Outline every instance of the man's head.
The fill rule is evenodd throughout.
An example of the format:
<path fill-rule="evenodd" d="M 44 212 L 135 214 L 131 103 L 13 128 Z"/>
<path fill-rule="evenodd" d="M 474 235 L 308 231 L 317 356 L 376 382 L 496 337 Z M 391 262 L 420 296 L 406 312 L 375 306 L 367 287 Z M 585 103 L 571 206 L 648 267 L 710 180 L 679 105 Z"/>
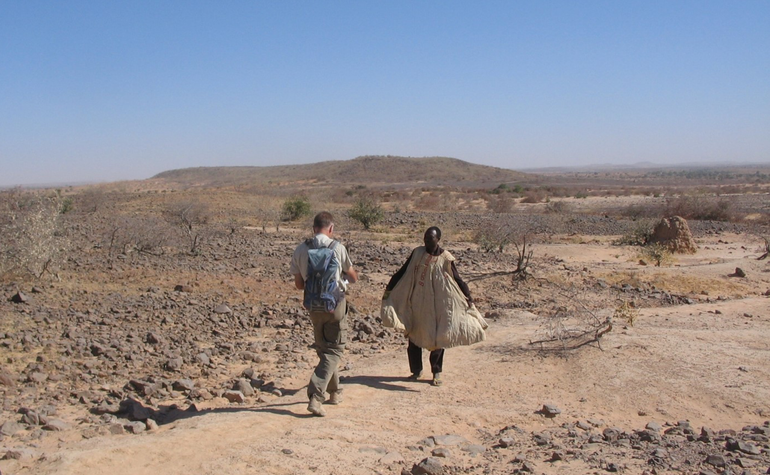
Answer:
<path fill-rule="evenodd" d="M 331 213 L 325 211 L 317 214 L 314 218 L 313 225 L 313 229 L 315 233 L 322 233 L 328 235 L 332 234 L 334 225 L 333 221 L 333 217 Z"/>
<path fill-rule="evenodd" d="M 441 238 L 441 231 L 437 226 L 432 226 L 425 231 L 424 238 L 424 242 L 427 252 L 431 253 L 435 251 Z"/>

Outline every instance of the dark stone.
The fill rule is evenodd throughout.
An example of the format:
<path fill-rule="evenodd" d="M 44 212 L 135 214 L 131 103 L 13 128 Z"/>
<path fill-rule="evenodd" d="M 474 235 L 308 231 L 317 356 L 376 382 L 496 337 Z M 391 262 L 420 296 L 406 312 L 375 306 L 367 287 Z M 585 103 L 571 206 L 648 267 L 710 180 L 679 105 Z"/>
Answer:
<path fill-rule="evenodd" d="M 180 379 L 173 382 L 172 388 L 177 391 L 190 391 L 194 388 L 195 384 L 192 380 L 188 379 Z"/>
<path fill-rule="evenodd" d="M 439 448 L 434 448 L 431 453 L 432 456 L 437 457 L 443 458 L 447 458 L 451 456 L 451 452 L 448 448 L 444 447 L 437 447 Z"/>
<path fill-rule="evenodd" d="M 23 292 L 19 291 L 17 293 L 13 295 L 10 299 L 11 302 L 16 303 L 28 303 L 29 299 Z"/>
<path fill-rule="evenodd" d="M 145 338 L 145 341 L 150 344 L 158 344 L 162 342 L 163 341 L 162 337 L 158 334 L 154 332 L 148 332 Z"/>
<path fill-rule="evenodd" d="M 239 391 L 232 390 L 224 391 L 223 397 L 225 397 L 229 402 L 234 403 L 241 403 L 245 402 L 245 398 L 244 394 Z"/>
<path fill-rule="evenodd" d="M 125 430 L 133 434 L 138 434 L 144 432 L 146 429 L 146 423 L 139 421 L 131 422 L 124 425 Z"/>
<path fill-rule="evenodd" d="M 444 471 L 443 465 L 439 459 L 434 457 L 428 457 L 412 467 L 411 474 L 414 475 L 442 475 Z"/>
<path fill-rule="evenodd" d="M 720 454 L 711 454 L 706 457 L 705 463 L 717 467 L 721 468 L 726 466 L 727 462 L 724 456 Z"/>
<path fill-rule="evenodd" d="M 144 421 L 151 416 L 151 411 L 140 402 L 132 398 L 128 398 L 120 402 L 120 408 L 122 413 L 126 413 L 129 420 L 136 421 Z"/>
<path fill-rule="evenodd" d="M 45 425 L 43 427 L 44 430 L 53 431 L 63 431 L 69 428 L 69 425 L 64 422 L 60 420 L 55 419 L 50 421 Z"/>
<path fill-rule="evenodd" d="M 542 406 L 542 408 L 539 412 L 546 417 L 551 418 L 555 417 L 562 412 L 559 408 L 554 405 L 547 404 Z"/>
<path fill-rule="evenodd" d="M 181 357 L 177 357 L 175 358 L 171 358 L 166 361 L 164 365 L 165 369 L 169 370 L 170 371 L 178 371 L 182 368 L 183 364 L 184 363 L 182 358 Z"/>

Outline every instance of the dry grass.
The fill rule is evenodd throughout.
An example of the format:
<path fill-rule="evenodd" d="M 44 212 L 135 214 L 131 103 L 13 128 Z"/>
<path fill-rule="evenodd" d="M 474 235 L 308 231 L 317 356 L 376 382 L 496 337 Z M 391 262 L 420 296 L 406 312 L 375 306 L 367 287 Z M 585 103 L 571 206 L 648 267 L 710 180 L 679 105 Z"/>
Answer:
<path fill-rule="evenodd" d="M 651 288 L 675 294 L 708 295 L 713 297 L 722 296 L 733 298 L 741 298 L 751 294 L 753 290 L 748 286 L 738 281 L 723 277 L 716 276 L 712 277 L 678 271 L 674 272 L 660 272 L 656 271 L 648 272 L 639 271 L 635 272 L 625 272 L 600 273 L 596 276 L 612 285 L 629 285 L 633 287 Z"/>

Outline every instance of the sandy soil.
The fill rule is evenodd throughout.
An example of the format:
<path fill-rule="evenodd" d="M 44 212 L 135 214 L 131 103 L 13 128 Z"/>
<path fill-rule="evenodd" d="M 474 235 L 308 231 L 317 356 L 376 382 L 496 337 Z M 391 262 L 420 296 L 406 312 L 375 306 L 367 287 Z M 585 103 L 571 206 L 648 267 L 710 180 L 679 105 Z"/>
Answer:
<path fill-rule="evenodd" d="M 283 382 L 285 395 L 258 405 L 229 405 L 219 399 L 182 414 L 174 421 L 142 435 L 101 436 L 79 441 L 65 435 L 38 460 L 2 460 L 2 473 L 69 474 L 203 473 L 338 474 L 400 473 L 431 454 L 423 440 L 430 436 L 454 434 L 487 447 L 486 453 L 472 455 L 453 446 L 444 463 L 460 473 L 511 473 L 505 466 L 516 454 L 514 450 L 493 448 L 490 442 L 502 428 L 514 425 L 531 432 L 587 419 L 603 419 L 605 426 L 629 430 L 642 429 L 650 420 L 664 424 L 688 419 L 694 427 L 707 426 L 715 429 L 738 428 L 770 419 L 770 300 L 762 294 L 769 287 L 767 264 L 752 259 L 754 251 L 746 237 L 732 236 L 701 242 L 702 252 L 680 259 L 668 269 L 639 266 L 634 255 L 603 243 L 542 246 L 540 252 L 559 256 L 568 265 L 607 277 L 632 271 L 641 274 L 665 273 L 674 278 L 699 278 L 712 287 L 703 291 L 713 299 L 689 305 L 642 309 L 633 326 L 618 324 L 600 342 L 566 354 L 544 353 L 528 343 L 540 326 L 535 315 L 518 309 L 504 312 L 490 321 L 487 341 L 474 346 L 450 349 L 446 354 L 443 387 L 432 387 L 427 379 L 411 383 L 403 378 L 408 374 L 405 346 L 367 356 L 349 355 L 344 373 L 345 399 L 340 406 L 328 406 L 326 418 L 311 417 L 306 410 L 305 387 L 310 368 Z M 737 284 L 727 276 L 738 264 L 748 269 L 754 280 L 739 284 L 746 287 L 746 298 L 718 301 L 720 281 L 726 290 Z M 538 460 L 537 473 L 585 473 L 590 470 L 580 460 L 550 463 Z M 545 404 L 555 404 L 563 413 L 550 420 L 536 412 Z M 643 460 L 625 460 L 630 473 L 641 473 Z M 306 360 L 315 363 L 315 356 L 308 348 Z"/>

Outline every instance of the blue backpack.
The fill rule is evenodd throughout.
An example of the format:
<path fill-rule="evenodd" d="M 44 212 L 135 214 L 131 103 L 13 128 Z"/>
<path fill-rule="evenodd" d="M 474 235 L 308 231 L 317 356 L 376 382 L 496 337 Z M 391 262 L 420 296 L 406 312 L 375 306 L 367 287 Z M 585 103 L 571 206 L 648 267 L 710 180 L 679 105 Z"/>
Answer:
<path fill-rule="evenodd" d="M 311 312 L 320 312 L 333 313 L 338 303 L 342 299 L 343 291 L 338 284 L 336 277 L 340 264 L 334 252 L 338 242 L 334 241 L 327 247 L 315 248 L 315 240 L 305 241 L 309 248 L 308 253 L 308 271 L 304 291 L 304 307 Z"/>

